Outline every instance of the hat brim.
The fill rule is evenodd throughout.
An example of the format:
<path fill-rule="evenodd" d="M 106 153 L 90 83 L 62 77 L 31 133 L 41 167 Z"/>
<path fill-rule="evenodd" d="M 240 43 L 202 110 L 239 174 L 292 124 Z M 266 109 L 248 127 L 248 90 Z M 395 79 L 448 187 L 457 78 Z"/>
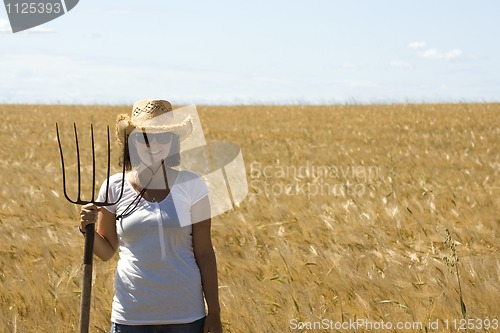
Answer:
<path fill-rule="evenodd" d="M 134 131 L 140 131 L 148 133 L 156 133 L 171 132 L 177 134 L 181 142 L 189 137 L 193 130 L 193 124 L 192 117 L 188 116 L 180 122 L 169 124 L 162 123 L 162 122 L 155 118 L 139 123 L 134 123 L 128 115 L 124 114 L 121 114 L 117 116 L 116 133 L 117 140 L 122 144 L 125 137 L 129 135 Z"/>

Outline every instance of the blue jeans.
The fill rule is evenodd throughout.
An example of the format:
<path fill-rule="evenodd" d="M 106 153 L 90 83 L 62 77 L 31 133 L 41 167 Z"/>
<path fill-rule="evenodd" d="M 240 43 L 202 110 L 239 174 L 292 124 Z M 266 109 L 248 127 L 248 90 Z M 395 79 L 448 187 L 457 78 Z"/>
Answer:
<path fill-rule="evenodd" d="M 181 324 L 154 325 L 141 325 L 137 326 L 133 325 L 125 325 L 114 323 L 112 323 L 110 333 L 202 333 L 204 325 L 205 317 L 191 323 Z"/>

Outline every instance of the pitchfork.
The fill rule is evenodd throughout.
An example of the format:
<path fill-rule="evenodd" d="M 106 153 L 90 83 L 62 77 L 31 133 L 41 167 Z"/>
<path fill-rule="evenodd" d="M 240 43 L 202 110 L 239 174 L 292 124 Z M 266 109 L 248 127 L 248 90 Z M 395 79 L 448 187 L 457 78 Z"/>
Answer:
<path fill-rule="evenodd" d="M 81 205 L 92 203 L 97 206 L 108 206 L 115 205 L 122 198 L 125 178 L 125 162 L 123 166 L 121 188 L 119 196 L 114 202 L 108 201 L 109 182 L 110 172 L 110 140 L 109 125 L 107 128 L 107 171 L 106 192 L 104 201 L 95 201 L 95 175 L 96 173 L 93 124 L 90 127 L 91 131 L 92 153 L 92 193 L 90 201 L 81 199 L 81 173 L 79 143 L 76 123 L 74 126 L 74 132 L 76 148 L 77 162 L 77 166 L 78 190 L 76 199 L 71 199 L 67 193 L 64 157 L 59 132 L 58 125 L 56 122 L 56 130 L 62 166 L 62 175 L 64 196 L 70 203 Z M 89 328 L 91 292 L 92 282 L 92 267 L 95 227 L 93 223 L 87 225 L 85 229 L 85 238 L 83 268 L 83 282 L 81 298 L 80 326 L 79 333 L 88 333 Z M 126 137 L 124 139 L 124 153 L 128 149 Z"/>

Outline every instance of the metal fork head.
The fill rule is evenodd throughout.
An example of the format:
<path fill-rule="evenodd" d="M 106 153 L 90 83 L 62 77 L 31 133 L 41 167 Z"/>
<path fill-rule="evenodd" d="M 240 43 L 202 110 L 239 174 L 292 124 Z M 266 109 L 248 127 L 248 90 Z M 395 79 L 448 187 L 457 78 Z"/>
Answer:
<path fill-rule="evenodd" d="M 97 206 L 109 206 L 117 204 L 123 194 L 125 178 L 125 163 L 123 164 L 121 188 L 119 196 L 115 201 L 109 201 L 109 195 L 110 161 L 110 140 L 109 125 L 107 128 L 107 169 L 106 192 L 104 201 L 95 201 L 95 180 L 96 172 L 94 138 L 93 125 L 90 126 L 91 131 L 92 155 L 92 194 L 90 200 L 84 200 L 81 196 L 81 173 L 80 156 L 78 135 L 76 123 L 74 123 L 74 131 L 77 160 L 77 174 L 78 184 L 77 199 L 71 199 L 67 192 L 65 162 L 60 136 L 58 124 L 56 122 L 56 129 L 57 137 L 61 160 L 62 170 L 63 189 L 65 198 L 70 202 L 74 204 L 84 205 L 90 203 L 92 203 Z M 128 148 L 126 137 L 124 139 L 124 152 L 126 152 Z M 123 136 L 126 136 L 125 132 Z"/>

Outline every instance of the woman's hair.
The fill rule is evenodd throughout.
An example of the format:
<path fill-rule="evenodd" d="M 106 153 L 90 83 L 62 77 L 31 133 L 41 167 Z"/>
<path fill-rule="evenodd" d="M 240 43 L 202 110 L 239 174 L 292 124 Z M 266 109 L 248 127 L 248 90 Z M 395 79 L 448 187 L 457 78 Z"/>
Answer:
<path fill-rule="evenodd" d="M 129 140 L 130 134 L 125 137 L 128 143 L 128 149 L 123 151 L 119 163 L 120 166 L 125 166 L 125 170 L 129 171 L 133 169 L 138 166 L 131 163 L 133 162 L 137 163 L 141 160 L 138 154 L 135 140 Z M 174 135 L 170 144 L 170 150 L 167 157 L 165 159 L 165 165 L 168 167 L 174 167 L 180 165 L 180 141 L 178 135 Z"/>

